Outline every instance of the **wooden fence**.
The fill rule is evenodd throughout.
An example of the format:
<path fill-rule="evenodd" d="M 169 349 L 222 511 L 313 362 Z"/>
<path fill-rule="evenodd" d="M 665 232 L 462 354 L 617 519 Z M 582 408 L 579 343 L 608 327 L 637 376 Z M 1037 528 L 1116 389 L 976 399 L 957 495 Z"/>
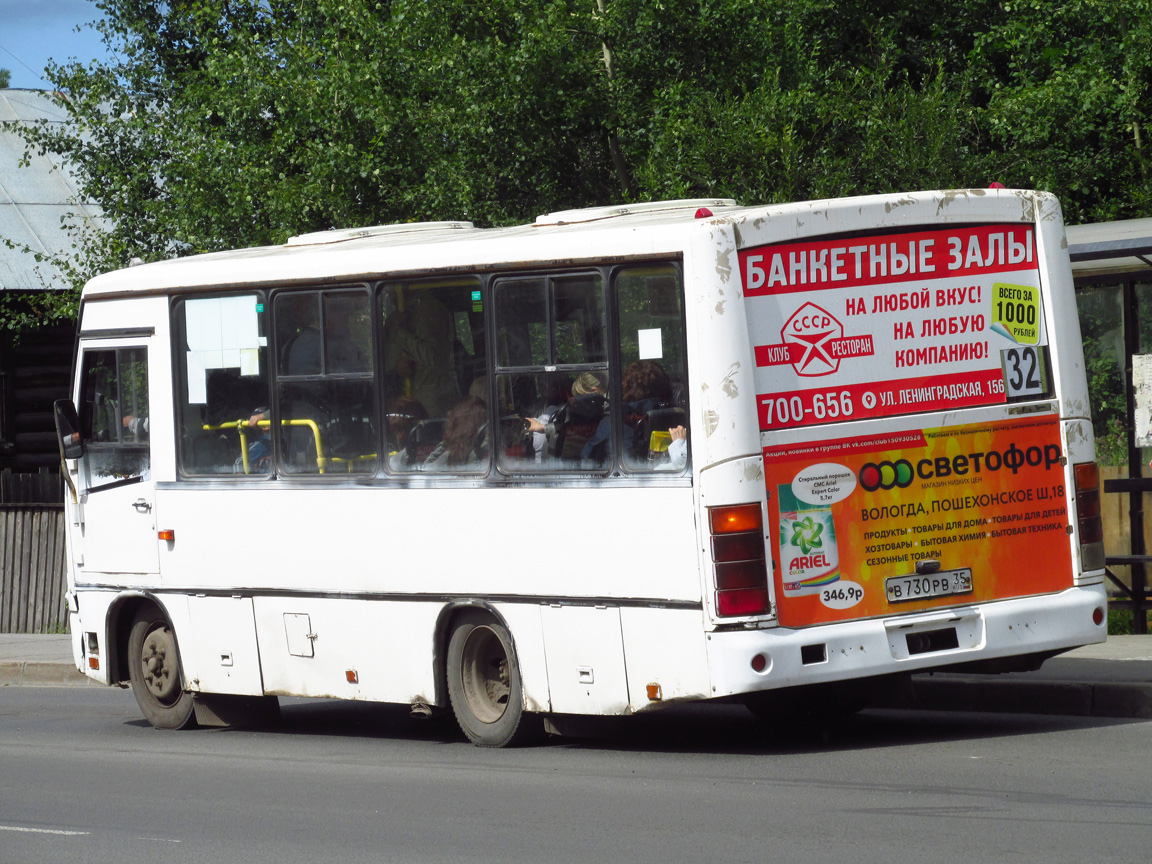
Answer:
<path fill-rule="evenodd" d="M 66 585 L 64 529 L 64 510 L 62 505 L 48 504 L 0 504 L 0 633 L 43 633 L 66 632 L 68 620 L 64 600 Z"/>
<path fill-rule="evenodd" d="M 61 477 L 58 471 L 43 468 L 35 472 L 15 472 L 10 469 L 0 470 L 0 504 L 61 504 L 64 499 L 64 491 Z"/>

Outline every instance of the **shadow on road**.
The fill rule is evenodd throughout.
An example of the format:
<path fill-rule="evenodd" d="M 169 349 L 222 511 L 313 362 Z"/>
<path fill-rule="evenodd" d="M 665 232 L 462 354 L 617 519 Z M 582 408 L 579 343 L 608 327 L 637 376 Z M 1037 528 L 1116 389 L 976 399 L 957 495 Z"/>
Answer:
<path fill-rule="evenodd" d="M 562 734 L 542 736 L 534 747 L 659 752 L 757 754 L 819 752 L 896 747 L 939 741 L 1061 731 L 1072 728 L 1105 728 L 1136 721 L 1095 718 L 899 710 L 872 710 L 802 724 L 764 723 L 739 704 L 693 704 L 627 717 L 572 717 L 554 718 Z M 281 721 L 264 729 L 290 735 L 338 736 L 419 741 L 442 744 L 468 744 L 449 711 L 441 712 L 426 720 L 411 717 L 406 706 L 324 700 L 281 699 Z"/>

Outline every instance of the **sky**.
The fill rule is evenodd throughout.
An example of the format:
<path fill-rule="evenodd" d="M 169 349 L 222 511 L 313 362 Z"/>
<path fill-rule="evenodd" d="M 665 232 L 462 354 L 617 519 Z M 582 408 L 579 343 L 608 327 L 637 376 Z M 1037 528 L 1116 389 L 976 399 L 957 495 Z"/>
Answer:
<path fill-rule="evenodd" d="M 93 29 L 86 27 L 75 33 L 76 25 L 85 24 L 101 16 L 92 0 L 0 0 L 0 67 L 10 70 L 10 88 L 48 89 L 51 83 L 41 77 L 49 58 L 61 63 L 74 58 L 86 64 L 95 59 L 106 60 L 108 55 L 98 35 Z"/>

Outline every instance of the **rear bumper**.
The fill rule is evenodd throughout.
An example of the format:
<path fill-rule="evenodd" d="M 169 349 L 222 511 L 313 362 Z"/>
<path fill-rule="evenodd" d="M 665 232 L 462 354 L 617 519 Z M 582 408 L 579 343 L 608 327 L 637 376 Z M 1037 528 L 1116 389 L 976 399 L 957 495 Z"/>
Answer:
<path fill-rule="evenodd" d="M 803 684 L 839 681 L 904 672 L 915 672 L 965 663 L 1058 652 L 1106 640 L 1107 623 L 1094 624 L 1093 611 L 1108 608 L 1103 584 L 1072 588 L 1057 594 L 1022 598 L 901 616 L 798 629 L 781 628 L 715 632 L 708 635 L 708 657 L 713 696 L 728 696 Z M 752 669 L 752 658 L 759 653 L 768 661 L 762 673 Z"/>

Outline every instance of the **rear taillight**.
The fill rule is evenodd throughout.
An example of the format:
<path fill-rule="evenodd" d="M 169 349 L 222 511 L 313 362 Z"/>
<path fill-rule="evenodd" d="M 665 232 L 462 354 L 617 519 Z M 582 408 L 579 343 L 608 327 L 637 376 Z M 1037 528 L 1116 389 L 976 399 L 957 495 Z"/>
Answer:
<path fill-rule="evenodd" d="M 1105 566 L 1102 520 L 1101 516 L 1098 465 L 1094 462 L 1078 463 L 1073 466 L 1075 485 L 1075 508 L 1081 556 L 1081 569 L 1085 571 L 1100 569 Z"/>
<path fill-rule="evenodd" d="M 727 617 L 761 615 L 770 612 L 771 608 L 768 592 L 768 577 L 765 552 L 761 504 L 757 503 L 722 507 L 709 508 L 709 523 L 716 590 L 716 611 L 719 616 Z"/>

